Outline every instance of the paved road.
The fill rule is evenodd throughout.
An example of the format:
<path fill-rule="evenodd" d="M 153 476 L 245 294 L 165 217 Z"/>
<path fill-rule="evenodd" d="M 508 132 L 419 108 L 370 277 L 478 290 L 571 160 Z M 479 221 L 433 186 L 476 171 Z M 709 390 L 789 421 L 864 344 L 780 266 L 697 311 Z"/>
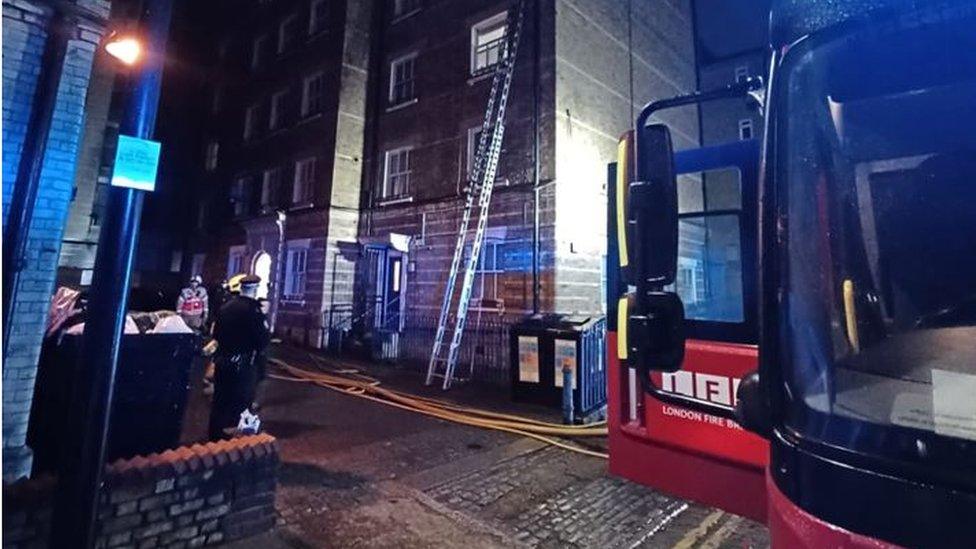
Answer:
<path fill-rule="evenodd" d="M 279 439 L 282 458 L 277 501 L 278 523 L 273 533 L 237 544 L 242 547 L 352 547 L 357 548 L 498 547 L 582 548 L 637 547 L 768 547 L 766 529 L 750 520 L 685 502 L 609 475 L 604 461 L 506 434 L 453 424 L 304 384 L 270 381 L 263 417 L 267 430 Z M 507 404 L 507 396 L 464 387 L 451 393 L 451 397 L 543 418 L 551 411 Z M 391 370 L 379 372 L 385 383 L 422 393 L 419 377 Z M 207 404 L 199 397 L 190 409 L 188 438 L 202 437 Z M 294 362 L 310 361 L 306 355 L 285 349 L 277 351 Z"/>

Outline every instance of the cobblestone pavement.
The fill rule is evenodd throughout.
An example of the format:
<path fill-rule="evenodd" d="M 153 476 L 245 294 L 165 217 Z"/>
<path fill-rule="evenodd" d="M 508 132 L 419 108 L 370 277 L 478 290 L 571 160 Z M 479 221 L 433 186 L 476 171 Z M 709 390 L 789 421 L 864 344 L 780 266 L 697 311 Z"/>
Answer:
<path fill-rule="evenodd" d="M 659 547 L 768 547 L 765 528 L 749 520 L 681 501 L 624 480 L 608 476 L 602 460 L 543 445 L 537 441 L 441 421 L 304 384 L 270 380 L 263 415 L 267 431 L 279 438 L 282 460 L 276 506 L 278 518 L 274 532 L 233 545 L 242 548 L 317 547 L 407 548 L 462 547 L 466 549 L 506 547 L 574 548 Z M 504 394 L 483 394 L 463 386 L 449 396 L 478 406 L 492 406 L 544 418 L 550 411 L 511 405 Z M 380 375 L 385 383 L 425 394 L 418 378 L 391 370 Z M 187 437 L 201 436 L 206 416 L 206 401 L 198 396 L 187 420 L 199 430 Z M 287 350 L 278 350 L 295 362 L 308 359 Z"/>

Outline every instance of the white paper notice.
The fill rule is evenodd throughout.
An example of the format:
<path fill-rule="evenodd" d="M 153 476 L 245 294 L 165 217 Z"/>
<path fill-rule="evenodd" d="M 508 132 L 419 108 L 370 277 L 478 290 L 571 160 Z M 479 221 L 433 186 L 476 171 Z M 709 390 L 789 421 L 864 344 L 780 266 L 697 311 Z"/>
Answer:
<path fill-rule="evenodd" d="M 518 336 L 519 374 L 519 381 L 539 383 L 539 363 L 538 338 L 530 336 Z"/>
<path fill-rule="evenodd" d="M 555 339 L 554 344 L 554 361 L 555 387 L 563 388 L 563 368 L 567 367 L 572 371 L 573 389 L 576 389 L 576 373 L 577 365 L 576 342 L 572 340 Z"/>
<path fill-rule="evenodd" d="M 935 432 L 941 435 L 970 440 L 976 440 L 976 375 L 967 374 L 951 371 L 932 369 L 933 413 Z"/>

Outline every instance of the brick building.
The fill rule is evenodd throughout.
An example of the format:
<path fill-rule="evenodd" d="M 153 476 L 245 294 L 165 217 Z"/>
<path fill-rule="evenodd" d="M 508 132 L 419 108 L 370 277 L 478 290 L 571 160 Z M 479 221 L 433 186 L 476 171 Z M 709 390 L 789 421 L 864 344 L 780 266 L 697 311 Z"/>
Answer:
<path fill-rule="evenodd" d="M 463 196 L 495 64 L 505 50 L 507 0 L 391 0 L 373 3 L 303 0 L 253 4 L 218 49 L 228 53 L 213 74 L 231 75 L 235 87 L 213 127 L 219 158 L 204 187 L 224 190 L 210 196 L 210 211 L 227 208 L 226 216 L 201 215 L 223 229 L 198 242 L 197 262 L 205 261 L 208 276 L 219 279 L 233 272 L 278 264 L 276 216 L 259 212 L 269 189 L 282 180 L 285 191 L 266 211 L 283 208 L 286 217 L 281 259 L 279 333 L 319 346 L 330 331 L 364 320 L 366 327 L 398 332 L 435 323 L 456 236 Z M 601 276 L 605 243 L 605 165 L 615 158 L 617 140 L 644 102 L 696 89 L 691 0 L 623 2 L 616 0 L 528 0 L 489 223 L 472 309 L 484 319 L 505 323 L 532 311 L 593 314 L 603 311 Z M 680 147 L 699 143 L 698 113 L 691 109 L 665 114 Z M 320 70 L 329 79 L 320 117 L 308 122 L 303 115 L 311 79 Z M 265 44 L 282 45 L 284 53 L 269 52 L 270 73 L 250 72 Z M 323 8 L 329 30 L 316 39 L 315 10 Z M 310 150 L 319 151 L 313 173 L 302 163 Z M 303 193 L 312 193 L 312 207 L 303 210 Z M 361 3 L 376 6 L 368 15 Z"/>
<path fill-rule="evenodd" d="M 61 66 L 42 66 L 41 60 L 46 47 L 57 43 L 53 21 L 60 19 L 53 13 L 58 3 L 38 0 L 3 0 L 3 220 L 5 236 L 20 165 L 31 160 L 23 156 L 33 116 L 37 111 L 40 84 L 52 70 L 60 73 L 52 124 L 43 153 L 38 195 L 27 231 L 27 252 L 17 291 L 13 296 L 13 316 L 3 320 L 11 328 L 4 346 L 3 375 L 3 478 L 9 480 L 24 476 L 30 471 L 31 453 L 25 442 L 37 365 L 50 297 L 54 289 L 58 260 L 66 217 L 69 207 L 83 127 L 85 101 L 94 57 L 108 18 L 109 4 L 108 0 L 78 0 L 68 2 L 75 16 L 64 19 L 61 27 L 68 37 L 64 60 Z"/>

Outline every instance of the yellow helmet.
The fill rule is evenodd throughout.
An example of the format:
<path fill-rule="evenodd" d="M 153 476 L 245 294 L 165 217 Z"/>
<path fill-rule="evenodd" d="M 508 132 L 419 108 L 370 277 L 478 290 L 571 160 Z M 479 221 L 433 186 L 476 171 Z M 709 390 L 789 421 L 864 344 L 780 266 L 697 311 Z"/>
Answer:
<path fill-rule="evenodd" d="M 245 273 L 241 273 L 233 276 L 228 279 L 227 286 L 229 291 L 234 294 L 240 294 L 242 281 L 244 277 L 249 276 Z"/>

